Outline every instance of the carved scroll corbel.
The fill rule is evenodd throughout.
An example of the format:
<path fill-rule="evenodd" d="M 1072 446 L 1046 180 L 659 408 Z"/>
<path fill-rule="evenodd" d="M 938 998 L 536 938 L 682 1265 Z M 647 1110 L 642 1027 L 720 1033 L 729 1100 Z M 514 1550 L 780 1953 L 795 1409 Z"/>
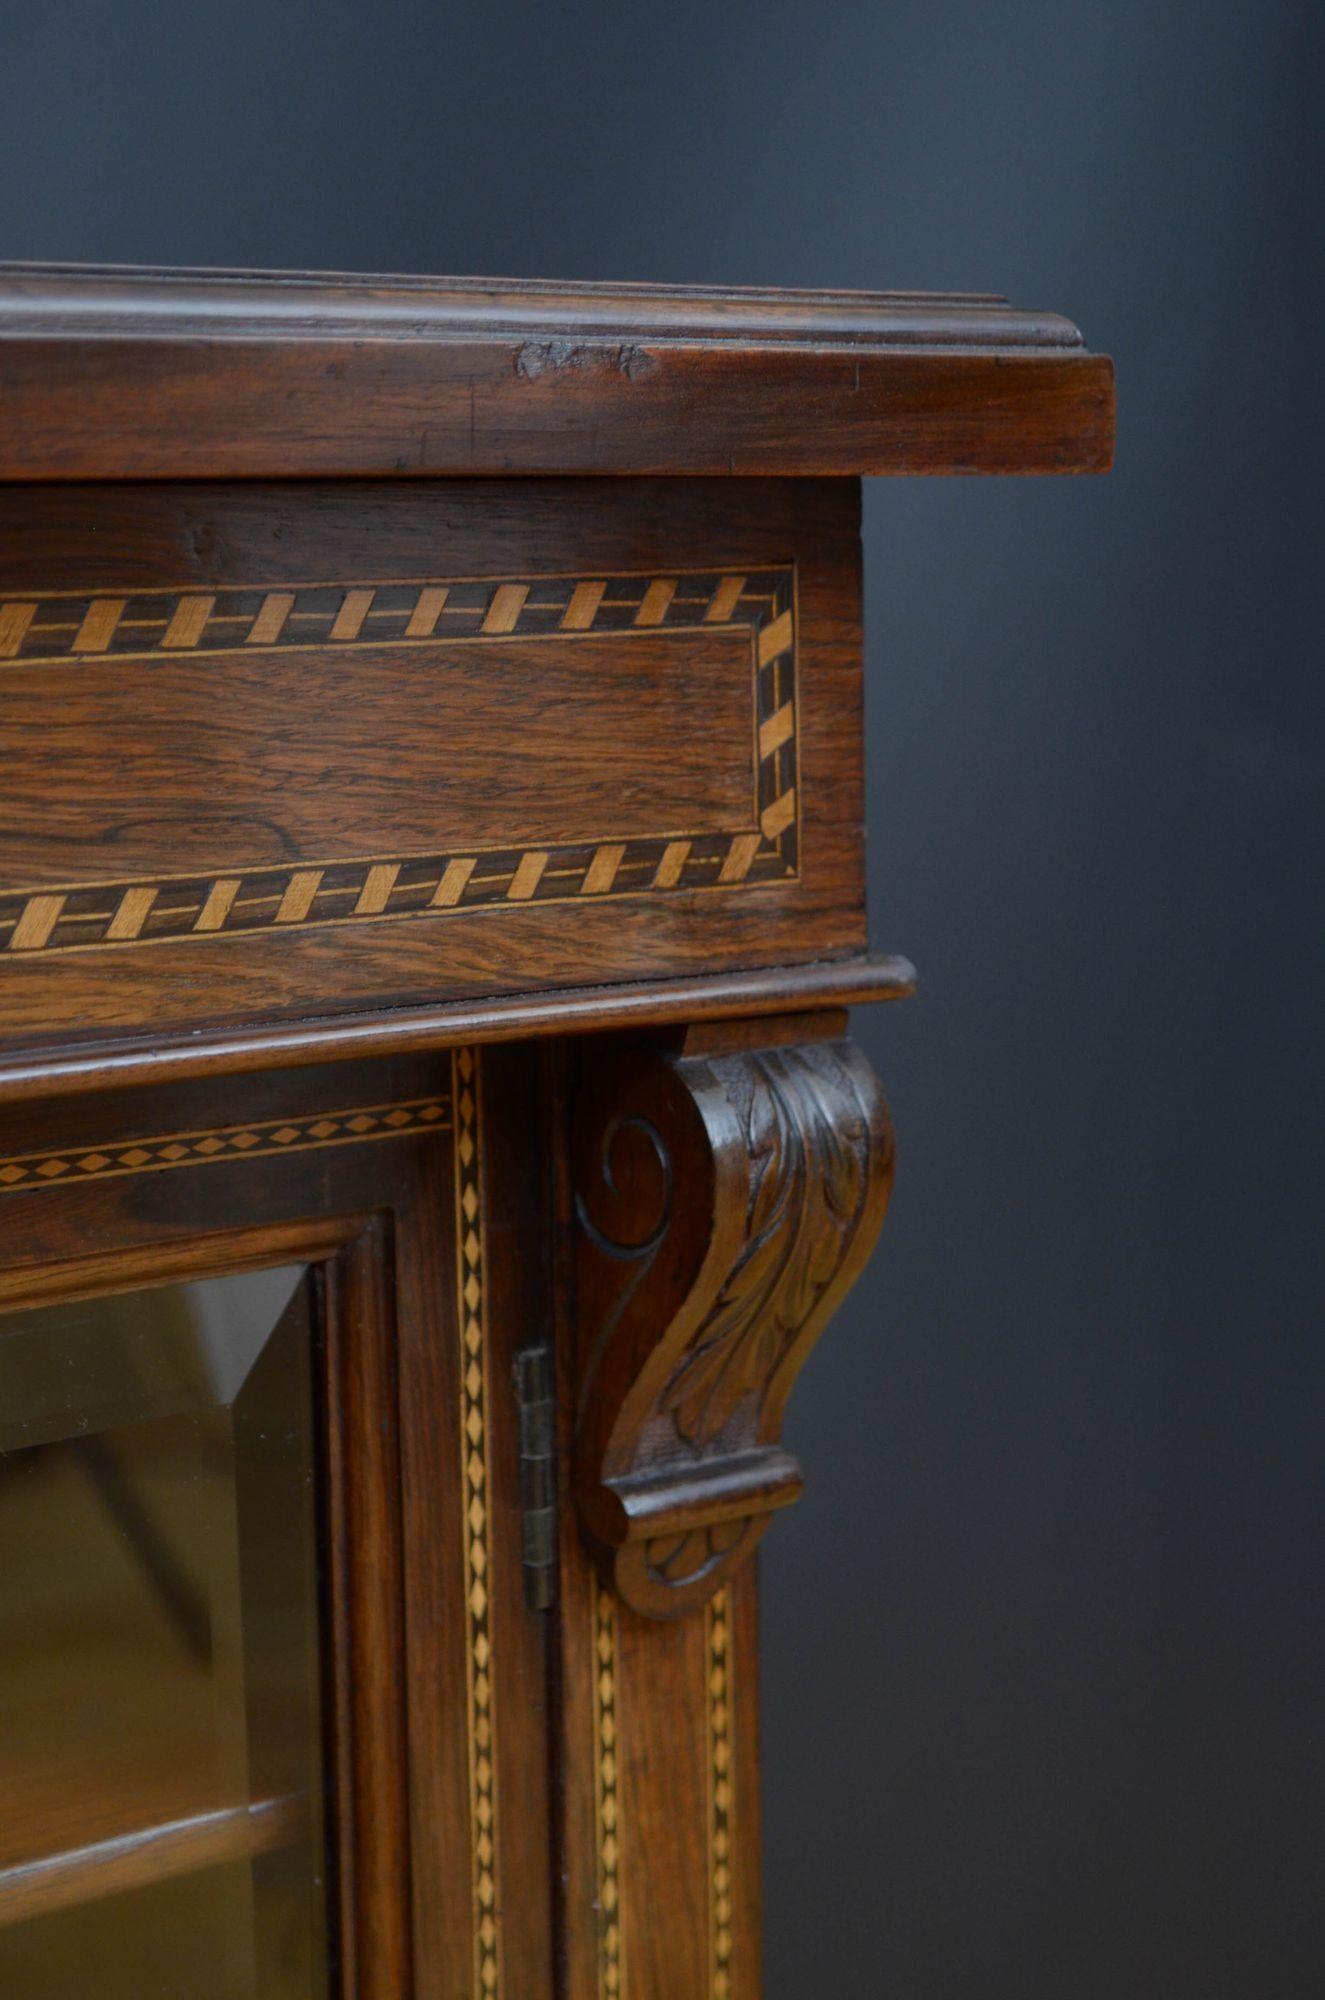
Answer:
<path fill-rule="evenodd" d="M 705 1602 L 756 1545 L 775 1510 L 797 1499 L 803 1483 L 798 1464 L 780 1445 L 782 1417 L 792 1384 L 819 1334 L 863 1267 L 882 1223 L 892 1176 L 892 1132 L 880 1087 L 838 1015 L 787 1023 L 748 1023 L 690 1032 L 678 1045 L 630 1043 L 594 1058 L 579 1096 L 573 1156 L 578 1245 L 576 1489 L 583 1532 L 605 1576 L 635 1610 L 657 1618 L 677 1616 Z"/>

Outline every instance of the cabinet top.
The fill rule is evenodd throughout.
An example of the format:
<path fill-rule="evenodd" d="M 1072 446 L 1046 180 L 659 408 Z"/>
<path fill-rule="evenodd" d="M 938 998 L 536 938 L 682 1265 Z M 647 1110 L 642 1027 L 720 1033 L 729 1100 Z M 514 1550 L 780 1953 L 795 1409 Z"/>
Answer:
<path fill-rule="evenodd" d="M 1078 329 L 1057 314 L 1017 311 L 996 295 L 851 292 L 0 264 L 0 479 L 588 474 L 800 475 L 1094 471 L 1108 469 L 1113 437 L 1113 366 L 1086 350 Z"/>

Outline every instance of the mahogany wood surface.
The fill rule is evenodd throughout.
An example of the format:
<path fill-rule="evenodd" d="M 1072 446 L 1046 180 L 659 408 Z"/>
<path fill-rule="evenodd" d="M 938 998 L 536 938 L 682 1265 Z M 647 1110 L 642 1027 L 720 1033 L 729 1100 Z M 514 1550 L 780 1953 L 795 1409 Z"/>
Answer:
<path fill-rule="evenodd" d="M 779 1437 L 790 1382 L 869 1251 L 887 1199 L 893 1145 L 880 1093 L 844 1034 L 847 1004 L 910 993 L 914 969 L 866 949 L 859 475 L 1103 471 L 1113 451 L 1113 370 L 1067 320 L 987 297 L 5 266 L 0 280 L 0 1310 L 297 1261 L 315 1265 L 329 1829 L 339 2000 L 759 2000 L 757 1537 L 801 1480 Z M 35 1804 L 0 1850 L 0 1922 L 266 1847 L 294 1825 L 283 1781 L 246 1800 L 196 1799 L 170 1781 Z M 555 1556 L 527 1593 L 525 1531 L 518 1382 L 556 1381 Z"/>
<path fill-rule="evenodd" d="M 858 490 L 850 481 L 472 481 L 389 485 L 173 485 L 0 490 L 0 733 L 10 774 L 0 808 L 0 1034 L 7 1049 L 148 1032 L 155 1040 L 310 1016 L 853 957 L 864 949 Z"/>
<path fill-rule="evenodd" d="M 751 475 L 1104 471 L 1113 449 L 1112 363 L 1085 351 L 1078 329 L 1054 314 L 1017 312 L 994 296 L 802 292 L 272 274 L 95 270 L 15 265 L 0 267 L 0 480 L 560 473 Z"/>

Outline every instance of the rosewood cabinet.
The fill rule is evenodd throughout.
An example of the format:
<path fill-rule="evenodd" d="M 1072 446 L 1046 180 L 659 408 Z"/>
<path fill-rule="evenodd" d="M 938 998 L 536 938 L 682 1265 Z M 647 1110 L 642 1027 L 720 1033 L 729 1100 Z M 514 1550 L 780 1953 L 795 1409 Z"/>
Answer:
<path fill-rule="evenodd" d="M 866 950 L 858 475 L 1103 470 L 1112 444 L 1112 373 L 1066 322 L 987 298 L 782 294 L 7 267 L 0 286 L 0 1994 L 23 2000 L 330 2000 L 754 2000 L 760 1989 L 756 1543 L 802 1483 L 780 1428 L 796 1373 L 871 1250 L 889 1193 L 893 1143 L 880 1087 L 847 1036 L 847 1006 L 906 995 L 911 967 Z"/>

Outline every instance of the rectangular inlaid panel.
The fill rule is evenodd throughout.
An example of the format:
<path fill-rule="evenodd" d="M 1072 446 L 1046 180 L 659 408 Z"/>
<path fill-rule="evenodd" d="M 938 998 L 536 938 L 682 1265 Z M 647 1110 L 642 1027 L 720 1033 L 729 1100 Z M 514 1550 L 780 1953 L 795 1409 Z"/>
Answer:
<path fill-rule="evenodd" d="M 547 482 L 135 490 L 0 494 L 0 746 L 8 776 L 0 809 L 0 1031 L 7 1039 L 174 1027 L 830 956 L 862 944 L 855 491 L 842 482 Z"/>

